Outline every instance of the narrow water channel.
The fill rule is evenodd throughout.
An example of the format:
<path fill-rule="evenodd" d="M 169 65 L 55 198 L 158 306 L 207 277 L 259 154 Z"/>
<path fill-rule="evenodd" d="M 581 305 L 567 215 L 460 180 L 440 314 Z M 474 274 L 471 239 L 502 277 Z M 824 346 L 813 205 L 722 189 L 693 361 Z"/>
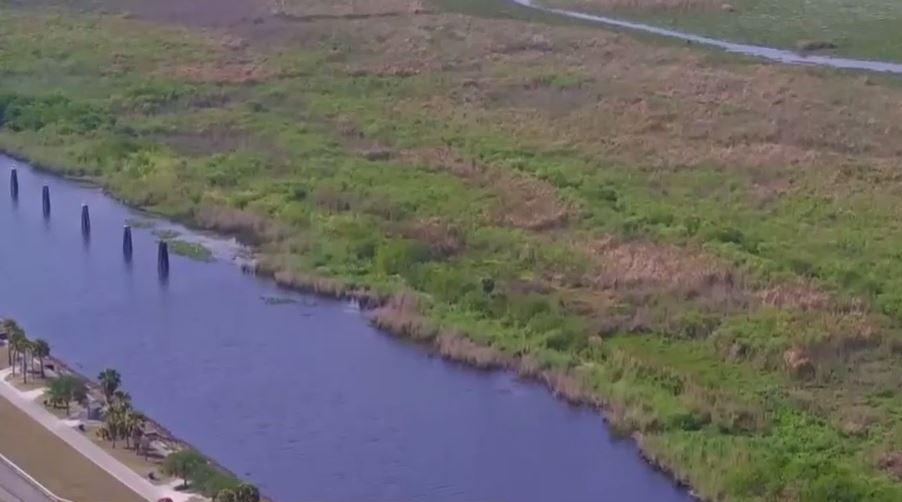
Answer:
<path fill-rule="evenodd" d="M 610 501 L 681 502 L 692 498 L 641 460 L 632 442 L 613 439 L 596 412 L 567 406 L 536 385 L 520 382 L 508 374 L 479 372 L 424 355 L 423 351 L 375 331 L 352 305 L 279 290 L 273 283 L 244 275 L 229 260 L 233 248 L 227 241 L 210 241 L 220 259 L 210 264 L 173 256 L 169 281 L 161 284 L 157 274 L 155 237 L 148 228 L 134 230 L 134 257 L 130 266 L 122 259 L 121 228 L 126 219 L 143 217 L 93 188 L 66 181 L 0 155 L 0 316 L 16 317 L 31 337 L 47 338 L 57 356 L 88 376 L 106 367 L 118 368 L 138 408 L 273 498 L 282 501 L 428 501 L 591 502 Z M 88 203 L 92 220 L 90 241 L 82 239 L 79 208 Z M 49 185 L 53 206 L 48 221 L 42 215 L 41 186 Z M 9 196 L 9 173 L 18 167 L 19 201 L 14 204 Z M 158 225 L 185 230 L 158 220 Z"/>
<path fill-rule="evenodd" d="M 608 27 L 630 30 L 684 41 L 722 50 L 729 53 L 759 58 L 786 64 L 818 66 L 840 69 L 869 71 L 883 73 L 902 74 L 902 64 L 889 62 L 800 53 L 795 51 L 770 47 L 738 43 L 654 26 L 637 22 L 565 9 L 542 6 L 535 0 L 507 0 L 513 3 L 532 10 L 579 20 Z"/>

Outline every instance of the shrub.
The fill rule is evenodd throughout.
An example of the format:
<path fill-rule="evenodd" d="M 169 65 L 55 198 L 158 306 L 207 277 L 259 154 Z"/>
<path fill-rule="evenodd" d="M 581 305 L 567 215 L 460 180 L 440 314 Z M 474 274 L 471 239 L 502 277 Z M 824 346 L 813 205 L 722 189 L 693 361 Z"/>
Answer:
<path fill-rule="evenodd" d="M 428 248 L 424 245 L 413 241 L 405 240 L 393 240 L 387 241 L 380 245 L 376 254 L 376 265 L 378 270 L 387 275 L 404 275 L 411 272 L 417 264 L 427 261 L 429 258 L 429 253 Z"/>
<path fill-rule="evenodd" d="M 115 122 L 113 116 L 103 108 L 83 103 L 76 103 L 60 95 L 53 95 L 42 97 L 33 97 L 14 94 L 0 95 L 0 127 L 6 127 L 14 131 L 36 131 L 51 125 L 57 126 L 59 132 L 66 134 L 91 132 L 98 129 L 111 127 Z"/>
<path fill-rule="evenodd" d="M 211 497 L 225 490 L 233 490 L 237 489 L 240 483 L 236 478 L 213 467 L 205 463 L 196 467 L 190 476 L 191 484 L 195 490 L 209 497 Z"/>
<path fill-rule="evenodd" d="M 198 453 L 190 449 L 186 449 L 170 454 L 164 459 L 162 467 L 164 472 L 168 475 L 183 479 L 183 487 L 187 487 L 191 478 L 195 477 L 197 473 L 207 466 L 206 460 Z"/>

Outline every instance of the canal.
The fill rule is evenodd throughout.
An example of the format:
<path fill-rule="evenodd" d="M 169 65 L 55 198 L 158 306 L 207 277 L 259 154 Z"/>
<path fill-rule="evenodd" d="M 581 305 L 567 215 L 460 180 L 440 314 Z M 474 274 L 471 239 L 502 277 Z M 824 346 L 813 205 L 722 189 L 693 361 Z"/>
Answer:
<path fill-rule="evenodd" d="M 107 367 L 118 368 L 137 408 L 277 501 L 508 501 L 512 502 L 687 501 L 692 497 L 642 461 L 633 443 L 612 438 L 597 412 L 565 405 L 538 385 L 521 382 L 509 374 L 476 371 L 426 355 L 423 351 L 376 331 L 354 305 L 285 291 L 270 282 L 243 274 L 231 259 L 239 247 L 228 240 L 202 236 L 127 208 L 98 189 L 55 177 L 0 155 L 0 316 L 15 317 L 31 337 L 48 339 L 55 355 L 90 377 Z M 208 263 L 172 255 L 169 281 L 158 279 L 155 229 L 135 224 L 133 260 L 128 264 L 122 256 L 122 229 L 125 222 L 152 221 L 158 233 L 163 228 L 206 243 L 218 259 Z M 91 208 L 91 235 L 86 240 L 81 231 L 81 204 Z M 48 185 L 53 206 L 49 219 L 42 215 L 41 186 Z M 16 166 L 19 180 L 18 203 L 9 196 L 9 173 Z"/>

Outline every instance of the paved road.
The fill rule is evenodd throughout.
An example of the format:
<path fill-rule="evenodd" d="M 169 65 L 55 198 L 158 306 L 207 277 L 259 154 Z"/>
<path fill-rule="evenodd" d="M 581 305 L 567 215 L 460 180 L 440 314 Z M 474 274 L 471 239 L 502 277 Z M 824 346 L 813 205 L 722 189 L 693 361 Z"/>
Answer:
<path fill-rule="evenodd" d="M 0 501 L 5 502 L 54 502 L 53 500 L 24 478 L 15 470 L 0 459 Z"/>

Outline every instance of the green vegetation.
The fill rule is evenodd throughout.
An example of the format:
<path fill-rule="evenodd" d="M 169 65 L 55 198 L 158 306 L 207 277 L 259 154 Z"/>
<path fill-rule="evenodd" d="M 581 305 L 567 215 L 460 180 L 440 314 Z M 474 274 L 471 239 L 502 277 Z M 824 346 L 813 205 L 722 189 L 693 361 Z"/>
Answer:
<path fill-rule="evenodd" d="M 259 492 L 254 486 L 246 484 L 242 484 L 235 488 L 225 488 L 216 494 L 215 498 L 216 502 L 259 502 L 260 498 Z"/>
<path fill-rule="evenodd" d="M 902 36 L 897 28 L 902 22 L 902 4 L 894 0 L 821 0 L 814 2 L 803 0 L 735 0 L 724 2 L 705 0 L 540 0 L 543 5 L 574 9 L 582 12 L 599 13 L 732 41 L 794 49 L 827 44 L 834 45 L 836 54 L 861 58 L 902 62 Z"/>
<path fill-rule="evenodd" d="M 111 368 L 107 368 L 100 372 L 97 379 L 107 403 L 110 404 L 113 397 L 119 389 L 121 384 L 121 376 L 117 370 Z"/>
<path fill-rule="evenodd" d="M 251 495 L 256 493 L 256 501 L 259 501 L 259 493 L 256 488 L 249 484 L 241 483 L 233 477 L 221 471 L 210 465 L 203 456 L 192 450 L 186 449 L 168 455 L 163 461 L 163 469 L 166 474 L 183 479 L 183 489 L 191 488 L 209 497 L 216 496 L 216 500 L 228 500 L 220 498 L 220 494 L 227 494 L 236 496 L 235 501 L 253 501 Z"/>
<path fill-rule="evenodd" d="M 79 378 L 69 375 L 65 375 L 50 379 L 47 392 L 49 404 L 54 407 L 61 407 L 65 408 L 67 416 L 70 412 L 70 406 L 72 402 L 80 403 L 84 403 L 87 397 L 87 389 L 84 383 Z"/>
<path fill-rule="evenodd" d="M 192 450 L 185 449 L 171 454 L 164 460 L 163 467 L 164 472 L 168 475 L 184 479 L 182 488 L 189 488 L 189 478 L 200 466 L 205 464 L 206 461 L 203 456 Z"/>
<path fill-rule="evenodd" d="M 34 341 L 32 349 L 33 356 L 39 360 L 41 378 L 46 378 L 44 360 L 51 355 L 51 349 L 49 344 L 46 340 L 38 339 Z"/>
<path fill-rule="evenodd" d="M 534 25 L 504 11 L 478 11 L 486 17 L 401 15 L 370 23 L 333 17 L 304 23 L 302 42 L 293 24 L 248 23 L 234 33 L 192 32 L 123 16 L 0 6 L 5 23 L 0 42 L 0 147 L 72 176 L 88 177 L 133 204 L 176 219 L 234 234 L 259 246 L 263 265 L 283 282 L 334 294 L 359 291 L 388 302 L 375 313 L 380 326 L 435 344 L 443 354 L 483 366 L 512 366 L 546 381 L 566 398 L 606 404 L 616 428 L 636 435 L 645 451 L 706 498 L 722 500 L 899 500 L 902 496 L 902 401 L 900 397 L 902 286 L 898 152 L 902 91 L 875 78 L 732 62 L 569 24 Z M 231 483 L 223 474 L 201 468 L 191 483 L 212 496 Z M 330 14 L 335 2 L 305 0 L 304 7 Z M 393 0 L 378 0 L 359 5 L 393 11 Z M 466 11 L 483 3 L 442 0 Z M 100 381 L 110 401 L 118 389 Z"/>
<path fill-rule="evenodd" d="M 174 254 L 190 258 L 197 261 L 208 262 L 214 261 L 212 252 L 207 248 L 201 244 L 177 239 L 169 240 L 169 249 Z"/>
<path fill-rule="evenodd" d="M 32 340 L 28 339 L 23 329 L 13 319 L 4 319 L 0 325 L 0 333 L 6 334 L 8 346 L 8 365 L 12 368 L 12 372 L 14 376 L 21 363 L 21 376 L 25 385 L 28 380 L 29 369 L 34 363 L 33 358 L 37 358 L 39 362 L 41 379 L 45 379 L 44 359 L 50 356 L 51 349 L 49 343 L 42 339 Z"/>

